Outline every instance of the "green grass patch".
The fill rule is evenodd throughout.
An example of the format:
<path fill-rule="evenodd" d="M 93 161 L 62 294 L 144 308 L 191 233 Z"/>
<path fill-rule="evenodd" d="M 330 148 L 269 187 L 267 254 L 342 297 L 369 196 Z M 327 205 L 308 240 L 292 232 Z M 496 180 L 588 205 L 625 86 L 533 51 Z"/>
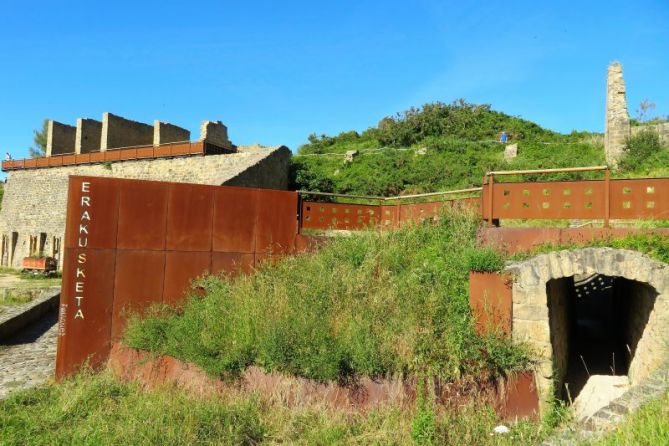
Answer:
<path fill-rule="evenodd" d="M 509 259 L 518 261 L 525 260 L 540 254 L 562 250 L 580 249 L 591 247 L 608 247 L 618 249 L 624 249 L 636 251 L 643 253 L 655 259 L 665 263 L 669 263 L 669 236 L 661 234 L 631 234 L 621 238 L 609 238 L 582 243 L 552 244 L 543 244 L 527 252 L 516 254 Z"/>
<path fill-rule="evenodd" d="M 318 407 L 287 407 L 270 399 L 233 390 L 208 398 L 195 398 L 178 389 L 166 387 L 144 392 L 135 384 L 121 384 L 108 373 L 96 375 L 84 373 L 59 385 L 54 384 L 28 391 L 19 391 L 0 403 L 0 443 L 9 446 L 29 444 L 35 445 L 228 445 L 281 444 L 327 445 L 357 444 L 362 445 L 502 445 L 535 444 L 551 432 L 540 424 L 524 422 L 511 426 L 511 433 L 504 435 L 492 435 L 492 429 L 499 423 L 491 408 L 476 403 L 464 404 L 456 410 L 435 407 L 428 402 L 419 410 L 412 408 L 382 407 L 362 413 L 346 412 Z"/>
<path fill-rule="evenodd" d="M 0 297 L 0 306 L 11 306 L 24 304 L 29 302 L 33 299 L 30 295 L 24 294 L 9 294 L 3 297 Z"/>
<path fill-rule="evenodd" d="M 631 415 L 611 433 L 596 441 L 585 443 L 597 446 L 612 446 L 625 445 L 646 446 L 669 445 L 669 392 L 662 397 L 644 406 L 636 412 Z"/>
<path fill-rule="evenodd" d="M 483 339 L 474 334 L 468 302 L 468 264 L 465 252 L 474 249 L 478 222 L 475 216 L 449 212 L 436 224 L 417 225 L 390 232 L 364 232 L 334 239 L 317 253 L 288 258 L 273 266 L 262 267 L 254 275 L 234 278 L 208 277 L 200 281 L 207 294 L 205 298 L 192 298 L 183 309 L 157 308 L 145 318 L 131 317 L 124 340 L 131 346 L 169 355 L 198 364 L 214 375 L 235 376 L 251 364 L 313 379 L 347 382 L 358 376 L 405 376 L 424 369 L 431 376 L 456 381 L 462 374 L 497 373 L 522 369 L 529 365 L 526 352 L 508 341 L 492 337 Z"/>

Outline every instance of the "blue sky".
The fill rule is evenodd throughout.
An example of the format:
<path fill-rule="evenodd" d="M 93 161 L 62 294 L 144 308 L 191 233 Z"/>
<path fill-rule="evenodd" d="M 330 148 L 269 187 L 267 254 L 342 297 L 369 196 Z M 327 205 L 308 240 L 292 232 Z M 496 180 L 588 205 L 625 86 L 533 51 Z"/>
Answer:
<path fill-rule="evenodd" d="M 148 123 L 158 118 L 190 129 L 195 140 L 201 119 L 223 120 L 234 143 L 284 144 L 295 150 L 312 133 L 334 134 L 351 129 L 364 130 L 383 117 L 426 102 L 465 99 L 535 121 L 545 127 L 564 132 L 579 130 L 603 131 L 606 66 L 615 59 L 623 63 L 631 114 L 645 97 L 657 102 L 656 114 L 669 115 L 669 0 L 551 2 L 523 1 L 454 1 L 222 2 L 36 2 L 3 0 L 0 17 L 0 154 L 9 150 L 15 158 L 25 157 L 34 131 L 45 117 L 73 124 L 78 116 L 100 119 L 104 110 Z"/>

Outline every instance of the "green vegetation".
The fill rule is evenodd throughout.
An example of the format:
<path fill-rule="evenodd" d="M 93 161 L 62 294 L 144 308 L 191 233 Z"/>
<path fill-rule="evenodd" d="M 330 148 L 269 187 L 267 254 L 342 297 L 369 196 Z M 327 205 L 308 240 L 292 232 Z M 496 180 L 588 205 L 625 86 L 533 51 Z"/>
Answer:
<path fill-rule="evenodd" d="M 293 184 L 296 189 L 382 196 L 465 188 L 480 185 L 484 174 L 490 170 L 569 167 L 604 164 L 603 140 L 595 134 L 573 132 L 569 135 L 562 135 L 542 128 L 531 122 L 494 111 L 487 105 L 472 105 L 461 100 L 449 105 L 440 103 L 428 104 L 419 109 L 413 108 L 401 114 L 381 120 L 378 127 L 368 129 L 360 134 L 354 131 L 344 132 L 335 137 L 310 135 L 308 144 L 301 146 L 293 160 Z M 519 143 L 519 156 L 509 164 L 503 159 L 504 146 L 496 142 L 503 130 L 510 136 L 509 143 Z M 343 163 L 344 152 L 358 149 L 359 155 L 350 163 Z M 565 173 L 541 177 L 545 179 L 565 179 Z M 578 174 L 575 178 L 591 178 L 598 174 Z M 415 151 L 421 148 L 428 149 L 423 156 Z"/>
<path fill-rule="evenodd" d="M 564 135 L 544 129 L 531 122 L 492 110 L 489 105 L 474 105 L 461 100 L 451 104 L 433 103 L 382 119 L 378 125 L 361 133 L 354 131 L 343 132 L 334 137 L 310 135 L 309 142 L 299 148 L 292 165 L 292 180 L 294 189 L 352 194 L 387 196 L 458 189 L 481 185 L 484 174 L 492 170 L 518 170 L 605 165 L 603 135 L 584 132 L 574 132 Z M 669 176 L 669 151 L 661 149 L 657 133 L 646 131 L 628 140 L 626 154 L 615 177 Z M 524 181 L 602 178 L 601 172 L 564 173 L 522 176 Z M 519 155 L 509 163 L 503 159 L 504 146 L 496 141 L 503 130 L 510 136 L 509 143 L 518 143 Z M 357 149 L 358 155 L 349 163 L 344 163 L 344 153 Z M 522 177 L 504 177 L 503 181 L 517 181 Z"/>
<path fill-rule="evenodd" d="M 468 270 L 476 272 L 494 272 L 501 271 L 504 265 L 504 258 L 502 254 L 490 247 L 484 247 L 480 248 L 472 248 L 464 252 L 468 268 Z"/>
<path fill-rule="evenodd" d="M 517 254 L 510 257 L 513 260 L 521 260 L 530 258 L 542 253 L 552 252 L 562 250 L 576 249 L 590 247 L 609 247 L 617 249 L 626 249 L 641 252 L 664 263 L 669 263 L 669 236 L 660 234 L 632 234 L 621 238 L 617 238 L 597 240 L 584 243 L 561 244 L 557 245 L 553 244 L 544 244 L 537 247 L 530 251 Z"/>
<path fill-rule="evenodd" d="M 195 398 L 173 388 L 162 388 L 146 391 L 133 384 L 120 384 L 108 372 L 96 376 L 84 373 L 59 385 L 51 384 L 39 389 L 14 393 L 9 399 L 0 401 L 0 443 L 8 446 L 29 444 L 38 445 L 219 445 L 288 444 L 338 445 L 348 444 L 407 445 L 419 444 L 451 445 L 510 445 L 538 443 L 549 431 L 545 426 L 528 422 L 521 422 L 511 427 L 511 433 L 503 435 L 492 435 L 492 429 L 499 423 L 490 408 L 472 403 L 450 410 L 443 408 L 420 415 L 412 408 L 384 407 L 364 413 L 352 413 L 315 407 L 287 407 L 270 399 L 231 390 L 227 393 L 206 398 Z M 414 428 L 419 425 L 430 428 L 420 431 Z M 414 421 L 427 417 L 425 424 Z"/>
<path fill-rule="evenodd" d="M 28 148 L 29 154 L 31 158 L 35 158 L 45 156 L 46 148 L 47 144 L 48 126 L 48 119 L 44 118 L 41 129 L 33 131 L 34 135 L 33 139 L 34 145 Z"/>
<path fill-rule="evenodd" d="M 6 306 L 19 305 L 27 303 L 33 300 L 31 296 L 27 294 L 8 294 L 0 299 L 0 306 Z"/>
<path fill-rule="evenodd" d="M 600 446 L 637 445 L 638 446 L 652 446 L 669 444 L 669 392 L 657 400 L 646 405 L 633 414 L 612 432 L 601 439 L 589 444 Z"/>
<path fill-rule="evenodd" d="M 421 371 L 446 380 L 456 380 L 463 375 L 497 373 L 525 368 L 529 360 L 522 349 L 495 337 L 482 339 L 475 335 L 472 327 L 468 302 L 468 265 L 464 252 L 474 247 L 478 220 L 473 216 L 451 213 L 443 216 L 438 225 L 418 225 L 391 232 L 364 232 L 334 240 L 315 254 L 288 258 L 275 265 L 262 268 L 253 275 L 235 278 L 207 277 L 200 281 L 207 294 L 205 298 L 192 298 L 182 310 L 160 308 L 144 319 L 132 318 L 124 340 L 131 346 L 169 355 L 200 365 L 213 375 L 234 376 L 251 364 L 315 379 L 347 382 L 361 375 L 376 377 L 406 375 Z"/>
<path fill-rule="evenodd" d="M 662 148 L 659 136 L 656 132 L 647 129 L 640 132 L 636 135 L 627 139 L 626 144 L 624 148 L 625 154 L 620 163 L 621 172 L 633 176 L 639 177 L 648 176 L 665 176 L 669 175 L 669 151 Z"/>

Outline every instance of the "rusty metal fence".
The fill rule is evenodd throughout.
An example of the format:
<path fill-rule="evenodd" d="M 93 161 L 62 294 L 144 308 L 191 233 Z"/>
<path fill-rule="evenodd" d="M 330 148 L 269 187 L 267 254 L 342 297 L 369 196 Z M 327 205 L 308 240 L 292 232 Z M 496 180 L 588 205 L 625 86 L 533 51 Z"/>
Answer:
<path fill-rule="evenodd" d="M 480 198 L 472 195 L 480 193 L 481 187 L 451 191 L 391 197 L 357 196 L 340 194 L 300 191 L 300 229 L 331 230 L 394 229 L 408 222 L 418 222 L 428 219 L 436 219 L 444 208 L 472 208 L 479 212 Z M 304 200 L 304 196 L 317 196 L 336 199 L 376 201 L 376 204 L 342 203 Z M 406 203 L 407 200 L 422 200 L 425 202 L 413 203 Z M 442 197 L 437 200 L 433 199 L 438 196 Z"/>
<path fill-rule="evenodd" d="M 669 219 L 669 178 L 619 179 L 611 179 L 609 169 L 605 166 L 583 168 L 490 172 L 485 179 L 482 194 L 482 217 L 491 227 L 497 219 L 579 219 L 602 220 L 607 228 L 611 219 L 629 220 L 642 219 L 653 219 L 662 220 Z M 528 182 L 495 182 L 495 177 L 504 175 L 541 174 L 559 172 L 584 172 L 587 171 L 601 171 L 605 174 L 603 180 Z"/>
<path fill-rule="evenodd" d="M 208 143 L 204 141 L 190 142 L 170 143 L 157 146 L 146 146 L 112 149 L 81 154 L 66 154 L 28 159 L 2 161 L 2 171 L 65 166 L 122 161 L 160 158 L 195 155 L 226 153 L 232 151 Z"/>

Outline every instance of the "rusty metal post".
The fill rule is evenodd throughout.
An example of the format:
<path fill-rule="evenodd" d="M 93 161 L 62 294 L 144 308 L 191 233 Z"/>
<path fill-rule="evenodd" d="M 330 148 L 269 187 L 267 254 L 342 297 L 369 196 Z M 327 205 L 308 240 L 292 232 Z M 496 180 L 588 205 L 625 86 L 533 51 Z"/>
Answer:
<path fill-rule="evenodd" d="M 488 188 L 489 186 L 488 197 L 489 201 L 488 206 L 488 226 L 493 227 L 493 196 L 494 177 L 493 173 L 488 173 Z"/>
<path fill-rule="evenodd" d="M 297 194 L 297 201 L 298 205 L 297 212 L 297 234 L 302 234 L 302 229 L 303 211 L 302 213 L 303 200 L 302 193 L 298 191 Z"/>
<path fill-rule="evenodd" d="M 610 217 L 610 169 L 607 168 L 605 171 L 604 188 L 605 188 L 604 205 L 604 227 L 609 229 L 610 225 L 609 223 Z"/>

